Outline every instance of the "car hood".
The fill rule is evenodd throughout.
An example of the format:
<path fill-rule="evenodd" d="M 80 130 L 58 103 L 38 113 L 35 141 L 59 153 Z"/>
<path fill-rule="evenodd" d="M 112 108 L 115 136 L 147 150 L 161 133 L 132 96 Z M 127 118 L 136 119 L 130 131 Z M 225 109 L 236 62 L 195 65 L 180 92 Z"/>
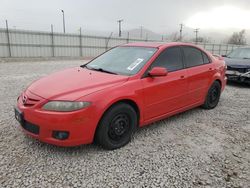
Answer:
<path fill-rule="evenodd" d="M 250 68 L 250 59 L 239 59 L 229 58 L 225 58 L 225 63 L 226 61 L 227 66 L 229 66 L 233 68 Z"/>
<path fill-rule="evenodd" d="M 102 72 L 94 71 L 79 67 L 75 67 L 54 73 L 48 76 L 42 78 L 32 83 L 27 89 L 32 93 L 46 99 L 53 100 L 76 100 L 79 98 L 104 89 L 110 87 L 120 84 L 126 81 L 128 78 L 127 76 L 115 75 Z"/>

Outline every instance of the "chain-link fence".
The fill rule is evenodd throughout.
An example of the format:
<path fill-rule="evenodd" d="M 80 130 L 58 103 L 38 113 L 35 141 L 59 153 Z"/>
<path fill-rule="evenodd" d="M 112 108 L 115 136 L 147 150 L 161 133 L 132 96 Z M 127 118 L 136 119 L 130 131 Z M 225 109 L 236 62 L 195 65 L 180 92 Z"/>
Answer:
<path fill-rule="evenodd" d="M 164 40 L 137 39 L 128 38 L 120 37 L 122 38 L 113 37 L 93 36 L 78 34 L 72 34 L 54 33 L 53 30 L 50 32 L 28 31 L 24 30 L 16 30 L 0 29 L 0 57 L 92 57 L 96 56 L 112 47 L 123 44 L 133 42 L 142 42 L 146 41 L 153 42 L 161 42 Z M 234 49 L 240 47 L 239 45 L 219 44 L 202 43 L 198 43 L 198 45 L 209 51 L 214 54 L 224 55 L 228 53 Z"/>

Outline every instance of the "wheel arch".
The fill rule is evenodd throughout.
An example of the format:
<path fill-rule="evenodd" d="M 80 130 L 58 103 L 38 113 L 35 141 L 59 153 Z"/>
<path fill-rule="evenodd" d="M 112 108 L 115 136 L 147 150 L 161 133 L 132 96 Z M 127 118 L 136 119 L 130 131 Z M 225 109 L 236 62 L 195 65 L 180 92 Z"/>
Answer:
<path fill-rule="evenodd" d="M 211 80 L 211 84 L 210 82 L 209 89 L 215 81 L 218 81 L 220 84 L 222 88 L 222 81 L 221 74 L 218 73 L 218 71 L 215 75 L 214 74 L 212 79 Z"/>
<path fill-rule="evenodd" d="M 112 107 L 120 103 L 125 103 L 129 105 L 134 109 L 136 113 L 138 118 L 137 121 L 138 121 L 137 123 L 137 127 L 139 127 L 141 116 L 141 111 L 138 104 L 134 100 L 127 98 L 123 98 L 125 99 L 119 99 L 115 101 L 114 101 L 109 105 L 105 108 L 99 120 L 98 121 L 97 125 L 95 129 L 94 138 L 96 137 L 97 130 L 99 126 L 99 124 L 102 119 L 108 110 Z"/>
<path fill-rule="evenodd" d="M 222 81 L 218 78 L 216 79 L 215 79 L 213 83 L 217 81 L 218 83 L 219 81 L 219 83 L 222 88 Z"/>
<path fill-rule="evenodd" d="M 108 110 L 115 105 L 119 104 L 120 103 L 125 103 L 131 106 L 136 112 L 138 119 L 138 124 L 139 124 L 141 116 L 141 111 L 139 106 L 135 101 L 135 100 L 129 98 L 125 98 L 123 99 L 119 99 L 114 101 L 106 107 L 99 121 L 100 121 Z"/>

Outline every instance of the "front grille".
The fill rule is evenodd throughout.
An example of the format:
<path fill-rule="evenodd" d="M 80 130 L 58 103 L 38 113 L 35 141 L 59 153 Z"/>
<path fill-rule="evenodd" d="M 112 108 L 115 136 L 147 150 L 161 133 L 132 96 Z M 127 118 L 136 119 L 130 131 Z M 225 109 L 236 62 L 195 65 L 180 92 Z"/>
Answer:
<path fill-rule="evenodd" d="M 38 135 L 39 133 L 39 126 L 38 126 L 26 121 L 24 121 L 21 125 L 25 130 L 34 134 Z"/>
<path fill-rule="evenodd" d="M 20 96 L 20 100 L 21 100 L 23 105 L 26 107 L 31 107 L 37 104 L 41 99 L 39 96 L 35 95 L 27 90 L 27 91 Z"/>
<path fill-rule="evenodd" d="M 229 66 L 227 66 L 227 70 L 237 71 L 241 73 L 245 73 L 249 71 L 248 70 L 247 68 L 236 68 Z"/>
<path fill-rule="evenodd" d="M 27 97 L 26 102 L 25 101 L 24 106 L 29 107 L 33 106 L 39 102 L 39 100 L 34 99 Z"/>

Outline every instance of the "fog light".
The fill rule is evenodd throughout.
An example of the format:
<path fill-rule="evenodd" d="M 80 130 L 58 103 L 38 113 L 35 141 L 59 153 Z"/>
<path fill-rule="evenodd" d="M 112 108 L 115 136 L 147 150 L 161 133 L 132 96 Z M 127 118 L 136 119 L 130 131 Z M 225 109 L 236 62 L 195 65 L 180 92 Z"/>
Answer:
<path fill-rule="evenodd" d="M 69 135 L 69 132 L 65 131 L 53 131 L 52 136 L 54 138 L 60 140 L 64 140 L 68 139 Z"/>

